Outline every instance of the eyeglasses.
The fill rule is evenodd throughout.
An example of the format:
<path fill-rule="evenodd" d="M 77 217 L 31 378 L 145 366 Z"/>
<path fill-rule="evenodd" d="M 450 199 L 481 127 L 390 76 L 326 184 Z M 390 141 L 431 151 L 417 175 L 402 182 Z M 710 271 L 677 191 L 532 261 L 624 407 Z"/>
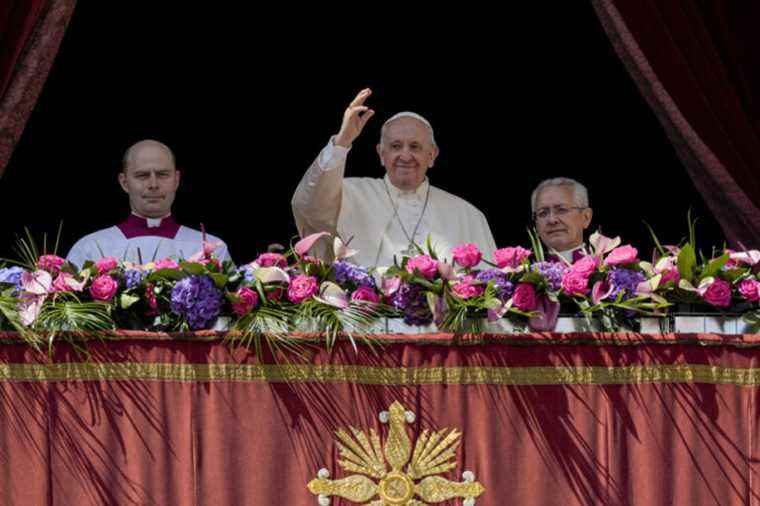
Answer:
<path fill-rule="evenodd" d="M 559 205 L 551 208 L 548 207 L 539 209 L 539 210 L 533 213 L 533 217 L 534 221 L 544 221 L 548 219 L 553 215 L 558 218 L 561 218 L 568 215 L 571 211 L 576 210 L 582 210 L 588 208 L 584 206 L 569 206 Z"/>

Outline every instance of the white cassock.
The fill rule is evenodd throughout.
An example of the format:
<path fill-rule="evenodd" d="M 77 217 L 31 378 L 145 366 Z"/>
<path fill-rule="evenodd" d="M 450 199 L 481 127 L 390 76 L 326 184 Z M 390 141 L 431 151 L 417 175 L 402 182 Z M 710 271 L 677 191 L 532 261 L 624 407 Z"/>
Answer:
<path fill-rule="evenodd" d="M 359 251 L 353 260 L 363 266 L 388 266 L 393 264 L 395 255 L 399 261 L 412 240 L 424 248 L 427 236 L 431 236 L 434 249 L 440 258 L 452 259 L 451 249 L 465 243 L 475 243 L 488 260 L 497 247 L 484 214 L 465 200 L 429 184 L 427 179 L 414 191 L 402 191 L 391 184 L 387 175 L 383 178 L 344 178 L 347 149 L 333 144 L 332 138 L 305 174 L 298 186 L 292 200 L 294 217 L 301 236 L 323 231 L 338 235 L 345 241 L 351 238 L 350 247 Z M 330 254 L 326 244 L 322 243 L 319 255 L 328 259 Z"/>
<path fill-rule="evenodd" d="M 177 224 L 171 216 L 161 219 L 145 219 L 132 214 L 125 222 L 90 234 L 77 241 L 67 255 L 67 260 L 81 268 L 85 261 L 98 259 L 109 256 L 135 263 L 144 263 L 165 258 L 185 259 L 202 250 L 202 232 Z M 213 253 L 221 261 L 229 259 L 227 247 L 222 241 L 222 245 Z M 215 243 L 221 239 L 206 233 L 206 241 Z"/>

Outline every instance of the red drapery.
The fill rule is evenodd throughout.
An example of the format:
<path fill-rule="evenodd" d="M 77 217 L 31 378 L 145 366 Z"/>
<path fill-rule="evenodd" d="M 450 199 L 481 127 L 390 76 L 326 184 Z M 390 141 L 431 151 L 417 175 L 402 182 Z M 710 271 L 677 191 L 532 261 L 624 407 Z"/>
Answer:
<path fill-rule="evenodd" d="M 760 5 L 756 2 L 736 2 L 729 0 L 685 0 L 676 2 L 668 0 L 591 0 L 618 54 L 659 119 L 696 186 L 721 225 L 729 241 L 735 245 L 741 242 L 748 247 L 760 245 L 760 107 L 760 46 L 757 42 L 757 27 L 760 22 Z"/>
<path fill-rule="evenodd" d="M 4 0 L 0 5 L 0 177 L 2 175 L 27 121 L 49 72 L 77 0 Z"/>
<path fill-rule="evenodd" d="M 376 349 L 340 342 L 331 354 L 314 347 L 304 361 L 278 362 L 217 341 L 162 340 L 133 338 L 112 342 L 89 342 L 87 355 L 59 345 L 51 362 L 19 344 L 0 345 L 0 504 L 248 504 L 315 505 L 318 499 L 306 486 L 325 467 L 333 480 L 356 474 L 342 469 L 334 432 L 341 428 L 376 429 L 385 445 L 389 429 L 377 417 L 396 400 L 416 416 L 404 430 L 413 443 L 425 429 L 455 428 L 463 433 L 453 468 L 439 476 L 458 483 L 467 469 L 485 489 L 476 505 L 532 505 L 645 504 L 649 505 L 760 504 L 757 397 L 760 380 L 758 336 L 655 336 L 578 334 L 574 335 L 529 334 L 511 337 L 475 336 L 462 342 L 449 335 L 390 336 Z M 355 504 L 333 496 L 333 505 Z M 462 504 L 451 500 L 435 504 Z"/>

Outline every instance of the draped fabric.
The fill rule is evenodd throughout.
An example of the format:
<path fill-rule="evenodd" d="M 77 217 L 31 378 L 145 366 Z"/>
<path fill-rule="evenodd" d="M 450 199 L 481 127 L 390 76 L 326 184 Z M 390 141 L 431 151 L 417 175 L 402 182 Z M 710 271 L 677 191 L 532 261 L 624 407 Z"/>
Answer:
<path fill-rule="evenodd" d="M 757 27 L 760 22 L 760 5 L 756 2 L 734 2 L 730 0 L 642 0 L 633 2 L 618 0 L 592 0 L 593 5 L 615 49 L 646 100 L 657 116 L 694 183 L 732 244 L 744 243 L 747 247 L 760 245 L 760 75 L 760 46 L 757 42 Z"/>
<path fill-rule="evenodd" d="M 45 82 L 76 4 L 76 0 L 4 0 L 0 5 L 0 177 L 4 171 Z"/>
<path fill-rule="evenodd" d="M 644 505 L 760 504 L 757 397 L 760 380 L 759 336 L 595 334 L 525 334 L 512 336 L 386 335 L 375 348 L 340 340 L 331 354 L 320 347 L 305 347 L 300 358 L 283 351 L 277 357 L 231 346 L 207 333 L 194 340 L 131 333 L 112 341 L 93 340 L 76 348 L 59 343 L 50 357 L 20 344 L 0 344 L 0 504 L 266 504 L 317 505 L 317 496 L 307 487 L 324 467 L 323 484 L 361 473 L 344 469 L 336 434 L 337 430 L 377 431 L 379 446 L 417 445 L 426 430 L 456 429 L 462 436 L 450 460 L 452 468 L 440 471 L 421 494 L 431 496 L 443 482 L 464 483 L 463 472 L 483 488 L 477 505 Z M 393 421 L 383 424 L 379 418 L 397 401 L 410 414 L 393 439 Z M 423 503 L 461 505 L 461 498 Z M 333 505 L 357 504 L 333 495 Z M 371 487 L 380 480 L 365 476 Z"/>

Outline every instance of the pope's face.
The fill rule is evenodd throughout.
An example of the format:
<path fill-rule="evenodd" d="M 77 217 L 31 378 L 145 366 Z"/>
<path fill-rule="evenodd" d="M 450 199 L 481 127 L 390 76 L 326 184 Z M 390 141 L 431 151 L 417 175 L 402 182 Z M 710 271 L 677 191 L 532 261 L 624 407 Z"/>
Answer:
<path fill-rule="evenodd" d="M 542 189 L 537 196 L 535 209 L 536 217 L 536 226 L 541 240 L 548 246 L 558 251 L 565 251 L 573 249 L 583 244 L 583 232 L 589 226 L 592 216 L 592 210 L 588 207 L 579 209 L 574 200 L 574 188 L 570 185 L 561 185 L 559 186 L 548 186 Z"/>
<path fill-rule="evenodd" d="M 128 166 L 119 176 L 119 181 L 124 191 L 129 195 L 130 205 L 133 212 L 138 215 L 147 218 L 161 218 L 170 213 L 180 179 L 180 173 L 175 167 L 171 156 L 166 150 L 157 145 L 148 145 L 137 148 L 131 156 Z"/>
<path fill-rule="evenodd" d="M 383 140 L 376 148 L 382 164 L 385 168 L 392 184 L 399 189 L 413 191 L 424 181 L 428 169 L 432 167 L 439 151 L 431 143 L 431 133 L 427 126 L 415 118 L 407 117 L 402 117 L 387 124 Z"/>

